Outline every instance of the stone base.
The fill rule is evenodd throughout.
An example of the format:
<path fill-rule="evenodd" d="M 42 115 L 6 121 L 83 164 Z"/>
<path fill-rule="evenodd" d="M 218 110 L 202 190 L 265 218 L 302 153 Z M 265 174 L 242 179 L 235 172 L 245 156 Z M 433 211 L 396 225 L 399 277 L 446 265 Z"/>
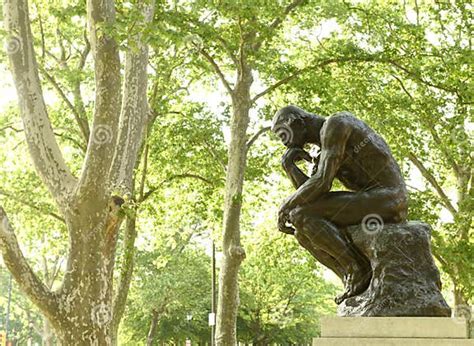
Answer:
<path fill-rule="evenodd" d="M 474 346 L 474 339 L 468 339 L 469 335 L 469 330 L 467 321 L 463 319 L 436 317 L 326 317 L 321 320 L 321 338 L 317 338 L 313 339 L 313 346 L 338 346 L 342 345 L 361 346 L 377 346 L 381 345 L 398 346 Z"/>

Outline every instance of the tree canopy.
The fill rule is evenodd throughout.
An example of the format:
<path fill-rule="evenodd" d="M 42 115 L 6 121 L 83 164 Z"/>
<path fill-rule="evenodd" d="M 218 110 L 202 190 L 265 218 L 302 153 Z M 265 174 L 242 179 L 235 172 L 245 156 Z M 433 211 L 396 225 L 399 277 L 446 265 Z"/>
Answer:
<path fill-rule="evenodd" d="M 210 341 L 208 315 L 211 311 L 211 243 L 217 246 L 218 297 L 216 343 L 226 345 L 237 341 L 259 345 L 308 343 L 319 333 L 318 320 L 323 315 L 336 313 L 332 298 L 341 287 L 320 264 L 293 241 L 277 231 L 276 218 L 279 205 L 293 190 L 279 163 L 285 147 L 268 130 L 275 111 L 289 103 L 324 116 L 348 109 L 386 139 L 403 172 L 409 191 L 409 218 L 432 224 L 432 252 L 442 273 L 445 296 L 454 309 L 472 306 L 474 274 L 473 219 L 474 200 L 473 173 L 472 3 L 463 0 L 434 2 L 370 0 L 194 1 L 86 1 L 5 0 L 2 5 L 2 36 L 6 45 L 0 53 L 0 115 L 0 254 L 0 333 L 9 319 L 9 338 L 21 344 L 28 339 L 46 344 L 84 342 L 127 345 Z M 8 296 L 10 277 L 13 281 L 10 300 Z"/>

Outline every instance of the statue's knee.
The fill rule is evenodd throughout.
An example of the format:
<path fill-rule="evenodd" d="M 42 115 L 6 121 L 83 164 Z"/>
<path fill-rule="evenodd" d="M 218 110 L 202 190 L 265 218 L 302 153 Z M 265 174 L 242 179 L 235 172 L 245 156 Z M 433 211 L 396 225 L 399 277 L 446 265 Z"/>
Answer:
<path fill-rule="evenodd" d="M 295 207 L 289 214 L 289 218 L 291 223 L 297 228 L 302 228 L 304 223 L 305 215 L 303 211 L 303 208 L 299 207 Z"/>
<path fill-rule="evenodd" d="M 390 221 L 396 223 L 398 223 L 406 221 L 407 216 L 408 212 L 408 207 L 405 199 L 396 198 L 394 197 L 390 202 L 389 207 Z"/>

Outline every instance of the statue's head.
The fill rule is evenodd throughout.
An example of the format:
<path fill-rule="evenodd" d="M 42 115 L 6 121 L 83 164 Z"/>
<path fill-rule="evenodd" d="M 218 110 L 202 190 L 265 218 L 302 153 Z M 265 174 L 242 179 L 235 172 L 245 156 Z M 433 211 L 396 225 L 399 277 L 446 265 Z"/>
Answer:
<path fill-rule="evenodd" d="M 309 113 L 298 107 L 293 105 L 289 105 L 277 111 L 273 119 L 271 129 L 282 141 L 285 146 L 290 147 L 297 147 L 302 148 L 308 141 L 308 133 L 307 123 L 316 117 L 314 114 Z"/>

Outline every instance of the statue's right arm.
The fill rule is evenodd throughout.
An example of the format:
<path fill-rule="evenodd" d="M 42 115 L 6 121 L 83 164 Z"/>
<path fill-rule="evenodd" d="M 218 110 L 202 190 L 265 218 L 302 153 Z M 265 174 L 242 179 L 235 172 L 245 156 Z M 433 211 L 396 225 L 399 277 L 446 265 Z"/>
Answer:
<path fill-rule="evenodd" d="M 309 177 L 300 170 L 295 163 L 282 163 L 283 168 L 295 188 L 296 189 L 297 189 L 306 182 L 309 178 Z"/>
<path fill-rule="evenodd" d="M 296 190 L 310 178 L 300 170 L 296 164 L 296 161 L 303 160 L 310 162 L 314 159 L 304 149 L 298 148 L 289 148 L 285 153 L 282 158 L 282 166 L 287 175 L 295 188 Z"/>
<path fill-rule="evenodd" d="M 330 190 L 332 183 L 337 171 L 341 165 L 344 154 L 346 143 L 352 131 L 350 124 L 345 123 L 344 119 L 336 118 L 331 118 L 326 123 L 325 129 L 323 129 L 321 155 L 316 174 L 306 180 L 286 202 L 286 208 L 292 208 L 298 205 L 305 204 L 314 201 L 322 195 Z"/>

